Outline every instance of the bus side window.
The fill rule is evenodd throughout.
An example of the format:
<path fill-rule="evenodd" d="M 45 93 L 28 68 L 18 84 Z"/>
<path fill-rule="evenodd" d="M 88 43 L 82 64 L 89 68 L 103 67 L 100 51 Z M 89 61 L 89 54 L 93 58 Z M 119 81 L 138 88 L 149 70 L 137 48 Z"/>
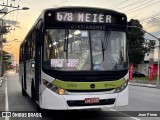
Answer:
<path fill-rule="evenodd" d="M 50 35 L 48 31 L 45 32 L 44 43 L 44 58 L 45 62 L 46 60 L 50 60 L 49 59 L 51 55 L 51 53 L 50 55 L 52 45 L 51 44 L 51 39 Z"/>
<path fill-rule="evenodd" d="M 20 48 L 20 52 L 19 59 L 20 62 L 23 62 L 23 46 L 24 48 L 23 44 Z"/>
<path fill-rule="evenodd" d="M 31 58 L 31 38 L 30 36 L 28 43 L 28 60 L 32 59 Z"/>
<path fill-rule="evenodd" d="M 25 48 L 24 53 L 26 53 L 25 56 L 25 60 L 29 60 L 29 51 L 28 40 L 25 44 Z"/>
<path fill-rule="evenodd" d="M 35 39 L 36 35 L 35 30 L 32 34 L 31 47 L 31 59 L 34 59 L 35 57 L 35 41 L 36 37 Z"/>

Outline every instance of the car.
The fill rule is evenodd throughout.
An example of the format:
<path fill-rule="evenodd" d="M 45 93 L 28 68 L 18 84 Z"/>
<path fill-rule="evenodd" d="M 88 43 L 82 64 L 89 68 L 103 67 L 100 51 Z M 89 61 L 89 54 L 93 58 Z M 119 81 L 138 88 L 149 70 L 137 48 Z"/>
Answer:
<path fill-rule="evenodd" d="M 134 71 L 133 73 L 133 77 L 145 77 L 145 75 L 137 71 Z"/>

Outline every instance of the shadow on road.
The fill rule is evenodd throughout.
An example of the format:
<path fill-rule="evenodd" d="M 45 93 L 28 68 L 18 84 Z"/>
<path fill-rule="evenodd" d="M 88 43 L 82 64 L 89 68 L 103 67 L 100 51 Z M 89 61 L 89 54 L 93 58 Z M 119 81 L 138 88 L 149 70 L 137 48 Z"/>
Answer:
<path fill-rule="evenodd" d="M 84 110 L 80 111 L 76 110 L 71 110 L 67 111 L 69 110 L 58 111 L 45 110 L 42 114 L 43 118 L 51 118 L 56 120 L 56 119 L 60 120 L 58 119 L 63 120 L 80 120 L 78 119 L 84 120 L 82 119 L 88 120 L 86 119 L 99 120 L 104 118 L 108 118 L 108 119 L 112 117 L 126 117 L 126 116 L 119 114 L 117 114 L 117 112 L 110 111 L 106 111 L 90 110 Z"/>

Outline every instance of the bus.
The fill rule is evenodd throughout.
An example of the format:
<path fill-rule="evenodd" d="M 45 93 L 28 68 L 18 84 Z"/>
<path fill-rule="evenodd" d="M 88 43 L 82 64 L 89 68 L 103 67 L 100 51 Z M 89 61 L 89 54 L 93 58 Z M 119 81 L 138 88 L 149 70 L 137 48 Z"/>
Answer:
<path fill-rule="evenodd" d="M 41 109 L 58 110 L 94 109 L 100 109 L 106 107 L 123 106 L 128 105 L 128 73 L 129 65 L 127 51 L 127 41 L 126 37 L 127 29 L 127 16 L 122 13 L 108 9 L 91 7 L 60 7 L 58 8 L 49 8 L 44 10 L 40 15 L 20 45 L 19 72 L 19 77 L 22 88 L 22 95 L 29 95 Z"/>

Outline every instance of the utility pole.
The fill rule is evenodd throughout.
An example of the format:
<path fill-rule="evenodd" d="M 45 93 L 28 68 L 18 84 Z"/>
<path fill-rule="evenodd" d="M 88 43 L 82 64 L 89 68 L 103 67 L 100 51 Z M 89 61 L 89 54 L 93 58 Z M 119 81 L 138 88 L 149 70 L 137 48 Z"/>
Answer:
<path fill-rule="evenodd" d="M 160 65 L 159 64 L 160 52 L 160 41 L 157 42 L 159 42 L 158 53 L 158 59 L 157 63 L 158 61 L 157 65 L 158 63 L 157 68 L 157 86 L 159 86 L 159 76 L 160 68 L 159 70 Z"/>
<path fill-rule="evenodd" d="M 0 77 L 3 77 L 3 40 L 2 37 L 3 39 L 2 29 L 3 25 L 3 21 L 4 20 L 0 19 L 1 20 L 0 27 Z"/>

